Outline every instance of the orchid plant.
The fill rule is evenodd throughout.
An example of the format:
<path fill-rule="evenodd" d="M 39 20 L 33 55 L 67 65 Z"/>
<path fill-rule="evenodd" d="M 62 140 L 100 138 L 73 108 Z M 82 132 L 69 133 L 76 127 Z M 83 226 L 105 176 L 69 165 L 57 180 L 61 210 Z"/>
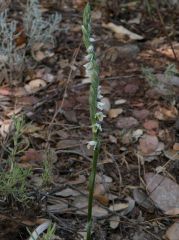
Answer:
<path fill-rule="evenodd" d="M 83 23 L 82 27 L 83 37 L 83 41 L 85 45 L 87 53 L 86 58 L 87 62 L 84 66 L 86 70 L 86 74 L 91 81 L 90 90 L 89 102 L 90 110 L 90 116 L 92 131 L 92 140 L 88 142 L 87 146 L 88 148 L 93 147 L 93 156 L 91 173 L 89 179 L 89 187 L 88 208 L 87 231 L 87 235 L 86 240 L 91 240 L 92 221 L 92 214 L 93 198 L 95 182 L 97 167 L 97 162 L 99 154 L 100 146 L 100 133 L 102 130 L 101 124 L 105 116 L 102 111 L 104 107 L 104 103 L 101 100 L 103 97 L 101 93 L 101 87 L 99 84 L 99 68 L 96 60 L 96 56 L 93 44 L 95 38 L 92 38 L 91 21 L 91 8 L 88 2 L 84 9 L 83 18 Z"/>

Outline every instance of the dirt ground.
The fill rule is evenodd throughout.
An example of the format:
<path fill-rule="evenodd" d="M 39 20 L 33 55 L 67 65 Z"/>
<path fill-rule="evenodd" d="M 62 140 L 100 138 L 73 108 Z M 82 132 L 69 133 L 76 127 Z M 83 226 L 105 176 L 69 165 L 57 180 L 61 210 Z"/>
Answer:
<path fill-rule="evenodd" d="M 97 58 L 100 68 L 100 78 L 105 105 L 105 118 L 101 135 L 101 149 L 98 165 L 94 199 L 94 209 L 93 240 L 151 240 L 160 239 L 177 240 L 179 235 L 178 217 L 179 201 L 178 195 L 179 189 L 179 166 L 178 162 L 179 140 L 178 100 L 179 84 L 179 29 L 178 8 L 171 6 L 146 5 L 146 1 L 116 1 L 111 0 L 105 4 L 101 1 L 92 1 L 92 22 Z M 6 150 L 12 145 L 12 137 L 14 133 L 10 126 L 14 115 L 24 114 L 25 124 L 21 138 L 25 150 L 17 153 L 15 157 L 16 164 L 24 169 L 31 169 L 32 175 L 27 179 L 28 201 L 24 203 L 18 201 L 11 196 L 5 198 L 1 193 L 0 204 L 0 240 L 28 239 L 29 233 L 44 222 L 49 220 L 56 224 L 55 239 L 71 240 L 78 239 L 84 239 L 87 214 L 88 181 L 92 151 L 86 148 L 86 144 L 91 138 L 91 131 L 89 117 L 89 80 L 85 73 L 85 50 L 82 40 L 82 34 L 81 30 L 84 1 L 80 0 L 67 0 L 55 1 L 41 1 L 41 8 L 45 17 L 56 12 L 60 13 L 62 17 L 59 27 L 60 31 L 55 33 L 55 46 L 38 46 L 35 52 L 35 59 L 28 61 L 20 79 L 15 79 L 11 82 L 4 78 L 0 86 L 0 107 L 1 171 L 8 171 L 5 167 L 8 154 Z M 10 6 L 9 19 L 16 19 L 23 33 L 22 21 L 24 2 L 13 1 Z M 23 89 L 29 82 L 40 79 L 45 84 L 29 94 L 24 93 Z M 45 159 L 49 160 L 48 171 L 50 177 L 45 185 L 42 176 L 45 171 L 44 166 Z M 22 32 L 17 42 L 17 48 L 27 43 Z"/>

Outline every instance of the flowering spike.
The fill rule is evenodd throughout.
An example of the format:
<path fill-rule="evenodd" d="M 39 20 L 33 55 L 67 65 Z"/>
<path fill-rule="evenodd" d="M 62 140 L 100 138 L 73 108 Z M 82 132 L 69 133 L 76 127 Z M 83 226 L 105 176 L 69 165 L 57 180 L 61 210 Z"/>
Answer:
<path fill-rule="evenodd" d="M 99 86 L 99 68 L 96 60 L 96 56 L 93 44 L 94 40 L 95 41 L 92 37 L 91 30 L 91 10 L 88 2 L 84 10 L 83 17 L 83 23 L 82 27 L 84 46 L 85 44 L 87 54 L 86 59 L 89 62 L 83 66 L 86 68 L 86 74 L 91 80 L 89 100 L 90 112 L 90 119 L 91 121 L 93 138 L 92 141 L 88 141 L 87 148 L 93 147 L 93 152 L 92 171 L 89 180 L 89 187 L 88 210 L 88 215 L 87 232 L 87 236 L 86 240 L 91 240 L 92 215 L 92 210 L 93 198 L 95 179 L 97 168 L 97 163 L 99 152 L 100 141 L 99 140 L 99 134 L 102 130 L 101 123 L 105 116 L 102 112 L 104 105 L 101 101 L 102 97 L 101 92 L 101 86 Z M 101 111 L 97 111 L 98 108 Z"/>

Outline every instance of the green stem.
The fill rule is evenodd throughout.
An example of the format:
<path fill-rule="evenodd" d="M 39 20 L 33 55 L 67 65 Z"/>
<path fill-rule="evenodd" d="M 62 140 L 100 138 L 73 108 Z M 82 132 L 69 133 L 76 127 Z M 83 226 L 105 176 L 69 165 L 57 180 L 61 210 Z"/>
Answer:
<path fill-rule="evenodd" d="M 83 35 L 83 39 L 87 52 L 87 56 L 88 62 L 85 67 L 86 67 L 86 72 L 89 77 L 91 81 L 89 101 L 90 111 L 90 117 L 92 129 L 93 139 L 88 143 L 92 143 L 91 147 L 92 146 L 94 146 L 93 155 L 93 157 L 91 169 L 91 173 L 89 179 L 89 187 L 88 206 L 87 229 L 87 235 L 86 240 L 91 240 L 92 222 L 93 222 L 92 215 L 94 192 L 95 182 L 97 167 L 97 162 L 99 154 L 100 145 L 99 138 L 99 133 L 101 130 L 101 121 L 99 117 L 96 116 L 100 114 L 101 114 L 102 107 L 100 107 L 102 103 L 100 102 L 101 96 L 99 88 L 99 69 L 98 65 L 96 61 L 96 56 L 93 44 L 92 45 L 93 40 L 91 32 L 91 11 L 89 3 L 88 2 L 84 10 L 83 17 L 83 24 L 82 29 Z M 99 109 L 100 111 L 97 110 Z M 102 117 L 103 119 L 103 114 Z"/>
<path fill-rule="evenodd" d="M 87 226 L 87 235 L 86 240 L 91 240 L 91 236 L 92 222 L 92 211 L 94 195 L 94 190 L 95 182 L 97 167 L 97 162 L 99 154 L 99 143 L 98 145 L 93 152 L 92 168 L 91 173 L 89 179 L 89 188 L 88 205 L 88 209 Z"/>

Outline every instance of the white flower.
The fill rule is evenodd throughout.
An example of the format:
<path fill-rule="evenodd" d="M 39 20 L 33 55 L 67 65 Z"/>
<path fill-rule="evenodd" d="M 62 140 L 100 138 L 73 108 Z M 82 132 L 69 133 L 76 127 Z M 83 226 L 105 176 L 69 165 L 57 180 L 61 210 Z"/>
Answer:
<path fill-rule="evenodd" d="M 91 77 L 89 78 L 94 78 L 96 74 L 97 75 L 98 74 L 96 70 L 95 72 L 95 69 L 93 67 L 93 62 L 91 61 L 89 62 L 84 65 L 83 65 L 86 69 L 86 76 Z"/>
<path fill-rule="evenodd" d="M 97 144 L 97 142 L 95 141 L 90 141 L 87 143 L 87 148 L 90 149 L 91 145 L 95 151 Z"/>
<path fill-rule="evenodd" d="M 87 50 L 87 52 L 90 53 L 88 54 L 93 53 L 94 49 L 93 45 L 90 45 Z"/>
<path fill-rule="evenodd" d="M 99 100 L 103 98 L 103 97 L 99 91 L 98 90 L 97 97 Z"/>
<path fill-rule="evenodd" d="M 98 99 L 102 99 L 103 97 L 101 93 L 101 86 L 98 86 L 98 90 L 97 97 Z"/>
<path fill-rule="evenodd" d="M 86 69 L 87 70 L 92 70 L 92 65 L 90 61 L 89 63 L 87 63 L 84 65 L 83 65 Z"/>
<path fill-rule="evenodd" d="M 104 108 L 104 106 L 105 104 L 101 102 L 97 102 L 97 108 L 102 111 Z"/>
<path fill-rule="evenodd" d="M 95 114 L 95 118 L 99 121 L 102 122 L 104 118 L 105 117 L 106 117 L 102 112 L 98 112 Z"/>
<path fill-rule="evenodd" d="M 95 123 L 92 127 L 93 132 L 95 132 L 95 134 L 98 130 L 101 131 L 102 131 L 101 125 L 99 123 Z"/>
<path fill-rule="evenodd" d="M 89 53 L 85 58 L 85 60 L 90 61 L 92 61 L 94 57 L 93 54 L 94 53 Z"/>
<path fill-rule="evenodd" d="M 95 42 L 95 39 L 91 37 L 89 40 L 91 41 L 89 42 Z"/>

